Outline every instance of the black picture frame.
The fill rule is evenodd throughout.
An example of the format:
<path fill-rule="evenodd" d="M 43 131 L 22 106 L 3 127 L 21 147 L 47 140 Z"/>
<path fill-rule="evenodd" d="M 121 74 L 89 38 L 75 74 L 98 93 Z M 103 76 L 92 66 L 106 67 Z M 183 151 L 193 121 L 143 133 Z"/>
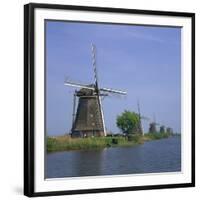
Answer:
<path fill-rule="evenodd" d="M 24 6 L 24 195 L 31 197 L 41 196 L 60 195 L 85 194 L 86 193 L 113 192 L 126 191 L 155 189 L 170 188 L 191 187 L 195 187 L 195 13 L 177 12 L 158 11 L 146 10 L 126 9 L 116 8 L 94 7 L 80 6 L 66 5 L 46 4 L 41 4 L 31 3 Z M 34 26 L 35 17 L 34 10 L 37 8 L 65 10 L 94 11 L 99 12 L 117 13 L 136 14 L 141 14 L 165 16 L 172 16 L 187 17 L 191 18 L 192 24 L 191 30 L 192 38 L 191 45 L 192 43 L 192 49 L 191 53 L 192 57 L 192 64 L 191 62 L 192 70 L 192 94 L 191 98 L 192 102 L 192 114 L 191 112 L 192 120 L 192 128 L 191 132 L 192 150 L 191 149 L 192 154 L 191 159 L 192 157 L 192 166 L 191 175 L 192 179 L 191 183 L 172 184 L 164 185 L 149 185 L 128 187 L 106 188 L 92 189 L 77 190 L 63 191 L 57 191 L 35 192 L 35 188 L 34 177 L 35 176 L 34 161 L 35 156 L 34 153 L 34 128 L 35 106 L 34 97 L 35 99 L 34 84 L 35 80 L 34 73 Z"/>

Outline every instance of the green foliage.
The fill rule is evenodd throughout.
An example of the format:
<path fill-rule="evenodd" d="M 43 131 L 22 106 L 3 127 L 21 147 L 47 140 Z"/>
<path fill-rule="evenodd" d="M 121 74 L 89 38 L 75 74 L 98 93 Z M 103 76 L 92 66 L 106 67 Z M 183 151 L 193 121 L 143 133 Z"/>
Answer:
<path fill-rule="evenodd" d="M 121 115 L 117 116 L 117 122 L 116 122 L 119 129 L 124 133 L 128 135 L 128 134 L 132 134 L 136 133 L 139 126 L 139 115 L 137 113 L 125 110 Z"/>
<path fill-rule="evenodd" d="M 82 149 L 83 150 L 94 149 L 110 147 L 121 146 L 129 146 L 135 144 L 135 142 L 129 142 L 125 137 L 119 136 L 102 137 L 98 137 L 78 138 L 71 138 L 63 136 L 61 137 L 56 137 L 55 138 L 49 137 L 47 137 L 47 152 L 59 151 L 74 150 L 78 150 Z"/>
<path fill-rule="evenodd" d="M 165 138 L 167 138 L 171 135 L 167 133 L 147 133 L 149 134 L 145 134 L 145 137 L 151 140 L 155 140 Z"/>
<path fill-rule="evenodd" d="M 99 149 L 111 147 L 128 146 L 133 146 L 135 145 L 144 143 L 146 141 L 160 139 L 169 137 L 170 135 L 166 133 L 148 133 L 143 136 L 140 134 L 129 134 L 125 137 L 121 136 L 117 136 L 99 137 L 78 138 L 72 138 L 68 136 L 46 137 L 46 142 L 47 152 L 61 151 L 74 150 L 80 150 Z"/>
<path fill-rule="evenodd" d="M 119 140 L 118 142 L 118 138 L 113 138 L 112 141 L 113 144 L 118 144 Z"/>
<path fill-rule="evenodd" d="M 48 151 L 53 151 L 55 146 L 59 145 L 58 144 L 57 140 L 55 138 L 47 137 L 47 139 L 46 146 Z"/>
<path fill-rule="evenodd" d="M 132 141 L 136 143 L 137 144 L 142 144 L 144 142 L 143 137 L 141 134 L 129 134 L 128 137 L 128 141 Z"/>

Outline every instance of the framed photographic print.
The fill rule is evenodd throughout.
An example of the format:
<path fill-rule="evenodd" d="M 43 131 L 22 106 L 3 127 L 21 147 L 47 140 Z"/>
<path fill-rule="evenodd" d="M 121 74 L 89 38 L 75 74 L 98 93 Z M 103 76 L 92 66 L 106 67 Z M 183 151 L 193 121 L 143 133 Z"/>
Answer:
<path fill-rule="evenodd" d="M 183 187 L 190 187 L 195 185 L 195 102 L 194 96 L 195 88 L 195 13 L 190 13 L 140 10 L 113 8 L 42 4 L 29 4 L 24 6 L 24 194 L 28 196 L 41 196 L 138 190 Z"/>

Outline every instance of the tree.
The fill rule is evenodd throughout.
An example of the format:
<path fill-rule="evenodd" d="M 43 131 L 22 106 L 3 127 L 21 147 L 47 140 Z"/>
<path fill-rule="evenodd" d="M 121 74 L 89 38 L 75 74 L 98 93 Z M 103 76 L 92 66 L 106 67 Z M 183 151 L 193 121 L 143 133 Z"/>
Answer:
<path fill-rule="evenodd" d="M 117 116 L 117 122 L 116 120 L 117 126 L 122 132 L 126 134 L 126 135 L 131 134 L 137 133 L 140 125 L 140 121 L 139 116 L 137 113 L 125 110 L 121 115 Z"/>

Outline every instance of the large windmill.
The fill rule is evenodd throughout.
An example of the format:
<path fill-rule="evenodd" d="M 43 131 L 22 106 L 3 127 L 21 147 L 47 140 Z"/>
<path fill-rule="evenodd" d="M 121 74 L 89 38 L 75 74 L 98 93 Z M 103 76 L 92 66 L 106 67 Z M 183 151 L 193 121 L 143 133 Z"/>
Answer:
<path fill-rule="evenodd" d="M 101 98 L 109 95 L 110 94 L 126 95 L 126 91 L 117 90 L 109 88 L 100 88 L 99 85 L 97 70 L 96 63 L 96 49 L 93 43 L 92 45 L 92 62 L 94 70 L 94 83 L 90 84 L 83 84 L 66 80 L 65 79 L 64 85 L 80 88 L 79 90 L 75 90 L 74 96 L 73 107 L 72 127 L 71 132 L 72 137 L 78 137 L 101 136 L 106 136 L 106 131 L 104 118 L 101 100 L 103 100 Z M 78 105 L 76 109 L 76 106 L 76 98 L 78 98 Z"/>

